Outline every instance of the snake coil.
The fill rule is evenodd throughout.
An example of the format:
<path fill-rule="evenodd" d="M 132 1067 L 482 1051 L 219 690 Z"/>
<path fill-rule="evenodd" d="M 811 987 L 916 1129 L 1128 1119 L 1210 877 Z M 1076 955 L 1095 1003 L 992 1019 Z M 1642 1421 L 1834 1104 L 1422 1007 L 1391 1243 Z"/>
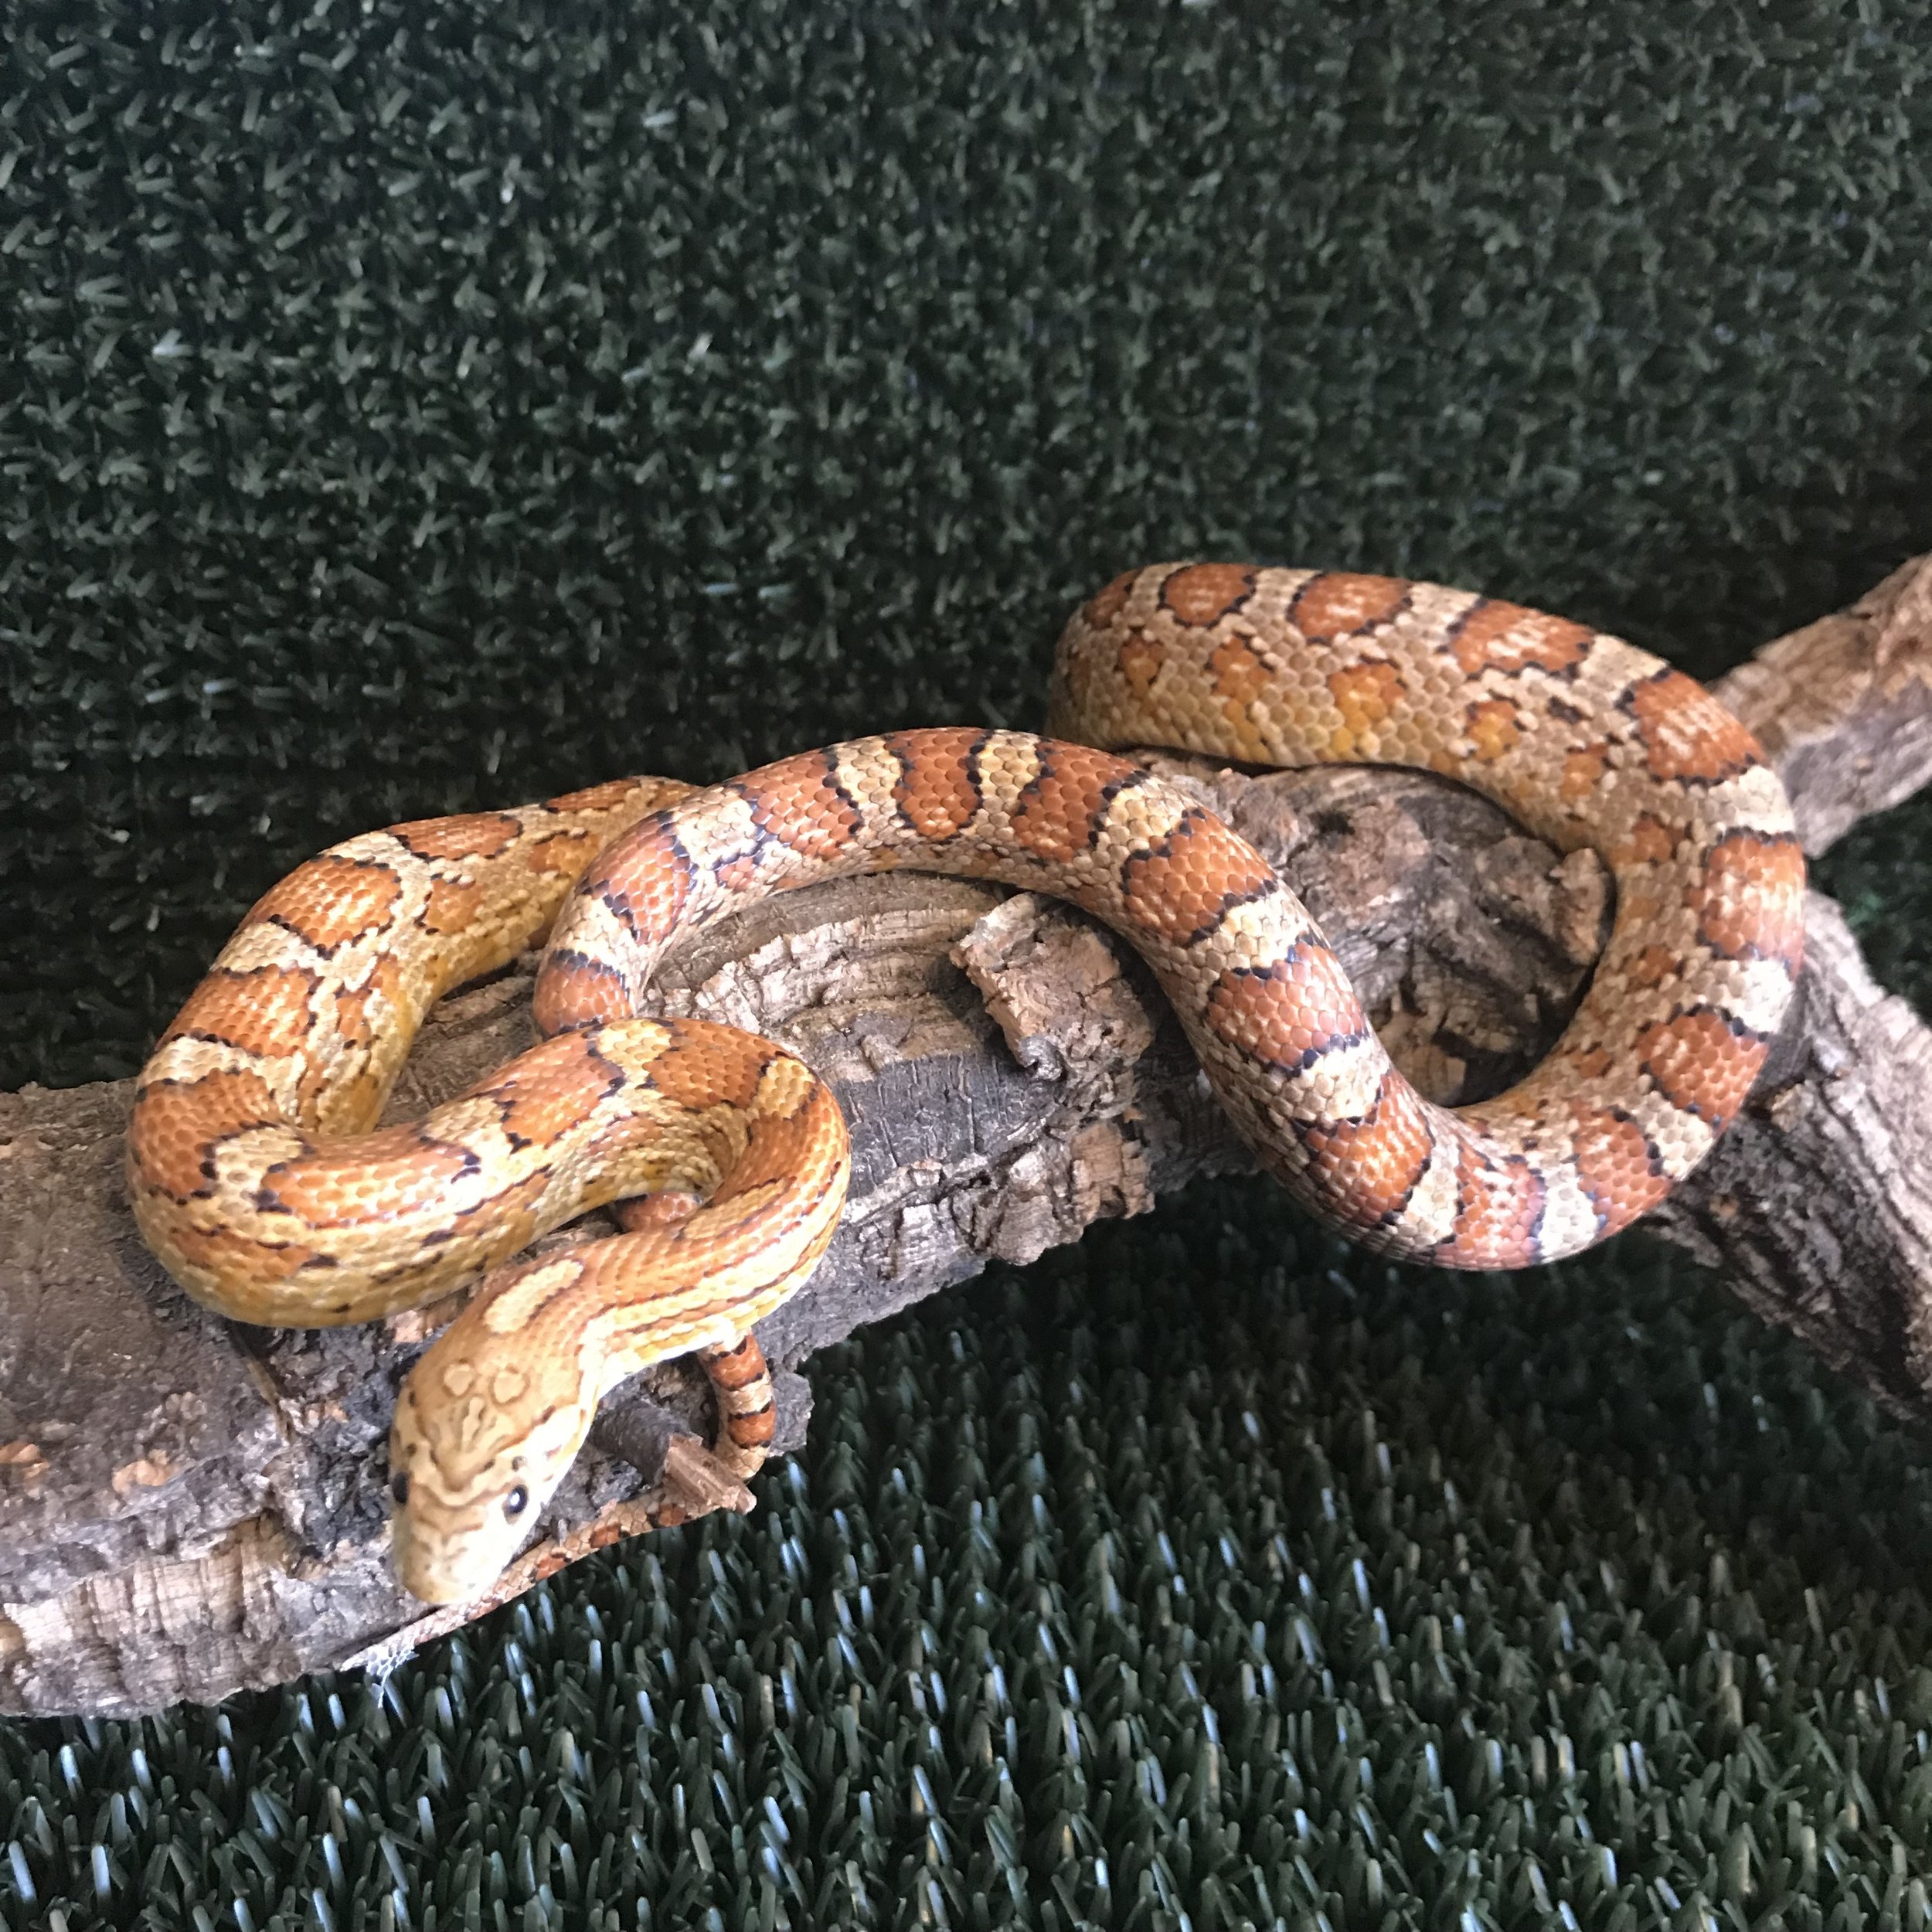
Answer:
<path fill-rule="evenodd" d="M 159 1043 L 140 1078 L 128 1146 L 130 1192 L 144 1238 L 190 1295 L 238 1321 L 298 1326 L 369 1320 L 489 1277 L 410 1373 L 389 1451 L 399 1574 L 427 1601 L 464 1600 L 485 1589 L 517 1550 L 580 1447 L 601 1395 L 649 1362 L 696 1352 L 719 1392 L 718 1459 L 734 1475 L 755 1469 L 771 1438 L 770 1383 L 750 1331 L 809 1277 L 835 1230 L 850 1165 L 842 1117 L 817 1077 L 769 1042 L 706 1022 L 638 1017 L 654 968 L 670 942 L 773 892 L 892 866 L 996 879 L 1067 899 L 1121 933 L 1148 959 L 1230 1114 L 1264 1163 L 1317 1216 L 1380 1252 L 1458 1267 L 1512 1267 L 1573 1253 L 1628 1225 L 1691 1171 L 1740 1109 L 1791 1000 L 1801 957 L 1804 866 L 1784 793 L 1750 736 L 1706 690 L 1651 657 L 1589 628 L 1465 592 L 1364 575 L 1189 563 L 1129 573 L 1081 607 L 1061 639 L 1047 736 L 960 728 L 905 731 L 811 750 L 702 791 L 655 778 L 620 781 L 519 809 L 402 825 L 337 845 L 282 880 L 253 908 Z M 1594 849 L 1616 878 L 1616 923 L 1583 1002 L 1548 1058 L 1509 1092 L 1453 1111 L 1426 1102 L 1392 1066 L 1318 928 L 1264 860 L 1191 795 L 1112 754 L 1151 743 L 1258 764 L 1360 762 L 1421 766 L 1471 784 L 1562 849 Z M 507 961 L 549 931 L 534 1005 L 543 1042 L 416 1124 L 371 1131 L 418 1025 L 444 990 Z M 625 1233 L 535 1261 L 511 1260 L 539 1233 L 617 1200 Z"/>

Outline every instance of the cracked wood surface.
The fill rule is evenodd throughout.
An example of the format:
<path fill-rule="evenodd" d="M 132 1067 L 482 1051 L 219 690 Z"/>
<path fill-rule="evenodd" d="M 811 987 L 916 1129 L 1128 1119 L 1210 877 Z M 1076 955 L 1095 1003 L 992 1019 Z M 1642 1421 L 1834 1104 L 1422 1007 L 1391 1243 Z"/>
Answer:
<path fill-rule="evenodd" d="M 415 1314 L 362 1329 L 274 1332 L 229 1325 L 180 1296 L 140 1247 L 119 1182 L 128 1082 L 0 1096 L 0 1713 L 133 1713 L 355 1662 L 380 1665 L 487 1605 L 424 1616 L 389 1578 L 381 1451 L 397 1384 L 437 1317 Z M 780 1449 L 802 1442 L 810 1402 L 798 1366 L 849 1332 L 1002 1260 L 1025 1263 L 1103 1216 L 1138 1213 L 1197 1175 L 1252 1167 L 1209 1097 L 1171 1016 L 1131 951 L 1053 901 L 970 883 L 906 874 L 832 884 L 764 904 L 682 949 L 660 974 L 659 1010 L 699 1012 L 777 1036 L 832 1080 L 852 1125 L 855 1164 L 849 1214 L 818 1277 L 759 1332 L 780 1374 Z M 1744 1300 L 1913 1417 L 1932 1412 L 1932 1031 L 1873 984 L 1835 906 L 1814 894 L 1803 995 L 1743 1121 L 1650 1226 L 1709 1262 Z M 1269 854 L 1325 926 L 1399 1062 L 1433 1096 L 1452 1101 L 1495 1090 L 1531 1064 L 1562 1029 L 1608 925 L 1607 878 L 1589 854 L 1561 859 L 1474 795 L 1424 774 L 1346 769 L 1245 777 L 1202 760 L 1156 756 Z M 1843 612 L 1770 645 L 1721 687 L 1781 763 L 1813 851 L 1932 776 L 1932 560 L 1917 560 Z M 747 1508 L 690 1438 L 706 1427 L 702 1376 L 672 1363 L 613 1395 L 573 1476 L 494 1601 L 638 1527 L 651 1507 Z M 425 1030 L 391 1114 L 421 1112 L 528 1043 L 528 975 L 515 972 L 447 1002 Z"/>

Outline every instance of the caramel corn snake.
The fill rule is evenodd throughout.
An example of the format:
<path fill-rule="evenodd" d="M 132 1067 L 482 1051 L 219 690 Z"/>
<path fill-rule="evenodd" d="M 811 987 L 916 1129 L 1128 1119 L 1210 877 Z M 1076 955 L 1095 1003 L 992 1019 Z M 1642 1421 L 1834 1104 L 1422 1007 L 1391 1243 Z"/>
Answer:
<path fill-rule="evenodd" d="M 702 791 L 658 779 L 621 781 L 523 808 L 401 825 L 349 841 L 301 867 L 252 910 L 141 1073 L 128 1141 L 131 1198 L 147 1242 L 189 1294 L 238 1321 L 292 1325 L 366 1321 L 497 1270 L 412 1372 L 390 1444 L 399 1574 L 430 1602 L 474 1597 L 512 1556 L 578 1450 L 601 1394 L 649 1362 L 699 1351 L 719 1391 L 720 1460 L 748 1473 L 770 1439 L 770 1388 L 750 1332 L 809 1277 L 837 1225 L 849 1169 L 842 1117 L 816 1077 L 770 1043 L 713 1025 L 634 1016 L 665 946 L 766 893 L 892 866 L 992 879 L 1062 896 L 1121 933 L 1150 963 L 1228 1111 L 1263 1162 L 1316 1215 L 1380 1252 L 1461 1267 L 1509 1267 L 1574 1253 L 1627 1225 L 1692 1168 L 1740 1107 L 1790 1001 L 1801 955 L 1803 863 L 1782 788 L 1748 733 L 1699 685 L 1629 645 L 1580 625 L 1466 593 L 1372 577 L 1194 563 L 1124 575 L 1077 613 L 1060 643 L 1047 736 L 964 728 L 904 731 L 808 752 Z M 1452 1112 L 1423 1101 L 1392 1066 L 1318 930 L 1264 860 L 1192 797 L 1099 747 L 1156 743 L 1256 763 L 1376 762 L 1432 768 L 1486 793 L 1561 849 L 1593 847 L 1613 869 L 1619 897 L 1613 935 L 1573 1023 L 1531 1076 L 1497 1098 Z M 445 989 L 511 959 L 553 924 L 534 1002 L 543 1042 L 417 1124 L 369 1131 L 423 1015 Z M 510 1261 L 531 1239 L 596 1204 L 630 1200 L 624 1233 L 537 1261 Z"/>

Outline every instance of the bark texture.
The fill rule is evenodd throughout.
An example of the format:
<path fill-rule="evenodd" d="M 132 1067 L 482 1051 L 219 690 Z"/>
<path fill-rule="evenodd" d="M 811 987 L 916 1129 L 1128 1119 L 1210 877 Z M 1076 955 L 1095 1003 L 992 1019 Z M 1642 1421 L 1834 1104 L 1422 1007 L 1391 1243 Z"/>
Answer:
<path fill-rule="evenodd" d="M 1772 642 L 1730 675 L 1719 689 L 1726 702 L 1756 733 L 1791 791 L 1804 848 L 1812 856 L 1824 852 L 1859 819 L 1900 802 L 1932 778 L 1932 556 L 1909 560 L 1849 608 Z"/>
<path fill-rule="evenodd" d="M 349 1664 L 379 1665 L 488 1605 L 424 1617 L 389 1577 L 382 1450 L 396 1389 L 439 1311 L 352 1330 L 274 1332 L 232 1325 L 188 1303 L 145 1253 L 127 1213 L 119 1172 L 128 1083 L 0 1096 L 0 1713 L 134 1713 Z M 901 875 L 837 883 L 765 903 L 683 949 L 661 975 L 660 1011 L 701 1013 L 778 1037 L 833 1081 L 854 1131 L 851 1207 L 814 1283 L 760 1331 L 780 1377 L 780 1450 L 802 1441 L 809 1403 L 798 1366 L 851 1331 L 1003 1259 L 1022 1263 L 1202 1173 L 1253 1165 L 1220 1117 L 1165 1005 L 1131 950 L 1053 902 L 971 883 Z M 1276 862 L 1325 926 L 1400 1064 L 1434 1097 L 1452 1102 L 1495 1091 L 1531 1065 L 1562 1029 L 1608 926 L 1611 893 L 1594 857 L 1560 858 L 1473 795 L 1424 774 L 1348 769 L 1246 777 L 1198 759 L 1148 759 L 1194 786 Z M 1718 1268 L 1744 1299 L 1913 1417 L 1932 1409 L 1932 1031 L 1873 984 L 1835 906 L 1814 895 L 1802 996 L 1744 1119 L 1651 1224 Z M 1845 612 L 1771 644 L 1723 687 L 1781 761 L 1813 850 L 1932 776 L 1932 560 L 1919 560 Z M 526 1553 L 492 1601 L 635 1529 L 667 1501 L 692 1513 L 750 1505 L 701 1451 L 708 1402 L 701 1374 L 673 1363 L 618 1391 Z M 426 1029 L 391 1115 L 422 1111 L 528 1043 L 528 973 L 514 973 L 447 1002 Z"/>

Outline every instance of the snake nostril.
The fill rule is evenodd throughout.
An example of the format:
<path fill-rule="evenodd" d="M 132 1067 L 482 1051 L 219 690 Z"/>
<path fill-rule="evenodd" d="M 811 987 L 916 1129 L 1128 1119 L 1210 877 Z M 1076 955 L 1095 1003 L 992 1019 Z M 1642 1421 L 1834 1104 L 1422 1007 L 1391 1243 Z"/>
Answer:
<path fill-rule="evenodd" d="M 397 1505 L 406 1505 L 408 1501 L 410 1485 L 409 1475 L 405 1471 L 398 1471 L 393 1476 L 390 1485 L 392 1495 Z"/>

